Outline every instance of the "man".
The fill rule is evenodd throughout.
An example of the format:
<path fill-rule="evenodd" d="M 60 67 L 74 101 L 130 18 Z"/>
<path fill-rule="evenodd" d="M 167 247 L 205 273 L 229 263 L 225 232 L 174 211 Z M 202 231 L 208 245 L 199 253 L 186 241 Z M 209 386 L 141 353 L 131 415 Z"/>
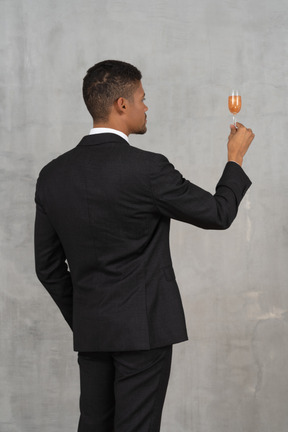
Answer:
<path fill-rule="evenodd" d="M 238 129 L 232 126 L 228 142 L 228 162 L 218 183 L 214 196 L 186 180 L 182 176 L 164 156 L 132 147 L 127 139 L 130 134 L 144 134 L 146 130 L 146 106 L 140 71 L 132 65 L 117 61 L 103 61 L 89 69 L 83 83 L 83 96 L 88 109 L 93 118 L 93 129 L 76 147 L 49 163 L 40 173 L 36 190 L 35 253 L 37 275 L 56 303 L 73 331 L 74 348 L 78 353 L 81 386 L 79 432 L 155 432 L 160 430 L 161 414 L 170 372 L 172 345 L 187 339 L 184 314 L 171 260 L 169 246 L 169 225 L 172 218 L 207 229 L 227 229 L 234 219 L 240 202 L 251 183 L 241 167 L 244 156 L 255 135 L 238 122 Z"/>

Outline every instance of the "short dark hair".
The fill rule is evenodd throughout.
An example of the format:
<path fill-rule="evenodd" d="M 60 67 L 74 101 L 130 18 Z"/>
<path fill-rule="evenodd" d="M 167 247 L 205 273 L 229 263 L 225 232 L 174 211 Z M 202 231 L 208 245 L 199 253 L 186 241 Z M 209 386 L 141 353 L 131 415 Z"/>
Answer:
<path fill-rule="evenodd" d="M 88 110 L 90 113 L 94 121 L 104 121 L 108 120 L 109 115 L 112 105 L 119 97 L 123 97 L 127 99 L 131 99 L 138 84 L 142 77 L 141 72 L 134 66 L 125 62 L 114 60 L 106 60 L 96 64 L 88 70 L 86 75 L 83 80 L 83 97 Z"/>

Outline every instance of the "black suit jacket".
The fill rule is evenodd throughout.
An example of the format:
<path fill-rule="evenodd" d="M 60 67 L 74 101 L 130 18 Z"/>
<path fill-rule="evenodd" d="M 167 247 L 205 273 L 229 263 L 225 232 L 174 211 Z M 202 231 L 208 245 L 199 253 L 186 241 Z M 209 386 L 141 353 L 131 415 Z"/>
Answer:
<path fill-rule="evenodd" d="M 228 161 L 214 196 L 186 180 L 163 155 L 145 151 L 132 147 L 117 134 L 105 134 L 85 136 L 77 147 L 55 159 L 42 169 L 37 182 L 36 195 L 35 247 L 36 269 L 38 277 L 55 301 L 73 331 L 75 351 L 112 351 L 149 349 L 187 340 L 185 321 L 181 300 L 172 265 L 169 246 L 170 217 L 206 229 L 227 229 L 237 214 L 238 205 L 251 183 L 241 167 L 235 163 Z"/>

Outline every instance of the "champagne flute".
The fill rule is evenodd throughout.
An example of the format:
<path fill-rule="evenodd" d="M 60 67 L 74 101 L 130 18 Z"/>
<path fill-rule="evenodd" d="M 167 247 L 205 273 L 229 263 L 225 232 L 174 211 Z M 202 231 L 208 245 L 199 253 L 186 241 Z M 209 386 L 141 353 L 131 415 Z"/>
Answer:
<path fill-rule="evenodd" d="M 233 123 L 236 128 L 236 122 L 235 117 L 237 113 L 241 110 L 241 103 L 242 105 L 241 97 L 238 91 L 239 90 L 232 90 L 231 94 L 228 98 L 228 106 L 230 111 L 233 115 Z"/>

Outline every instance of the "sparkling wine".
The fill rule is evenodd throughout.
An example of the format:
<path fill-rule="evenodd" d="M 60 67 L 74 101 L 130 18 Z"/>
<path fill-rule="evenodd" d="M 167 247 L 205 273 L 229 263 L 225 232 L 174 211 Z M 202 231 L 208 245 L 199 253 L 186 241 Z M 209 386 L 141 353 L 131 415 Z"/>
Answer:
<path fill-rule="evenodd" d="M 233 95 L 228 97 L 228 106 L 231 113 L 235 115 L 236 114 L 240 111 L 241 107 L 241 96 L 237 95 Z"/>

